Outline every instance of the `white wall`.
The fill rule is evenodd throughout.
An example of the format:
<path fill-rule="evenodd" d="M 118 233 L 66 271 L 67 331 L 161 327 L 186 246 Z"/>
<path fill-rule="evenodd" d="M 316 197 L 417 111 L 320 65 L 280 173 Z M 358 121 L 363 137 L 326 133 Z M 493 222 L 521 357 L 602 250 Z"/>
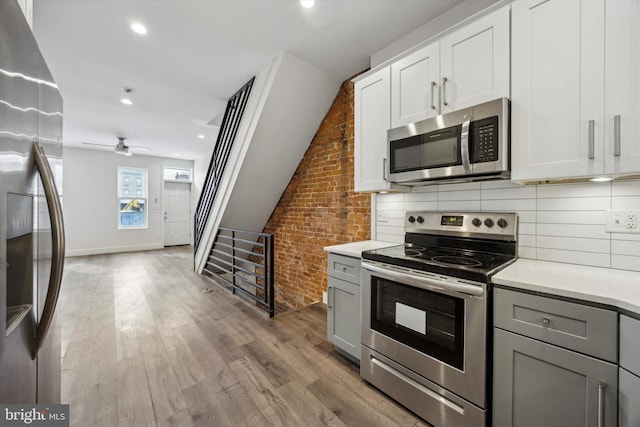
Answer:
<path fill-rule="evenodd" d="M 163 248 L 162 175 L 163 167 L 193 168 L 193 161 L 137 155 L 126 157 L 107 151 L 91 150 L 65 147 L 64 154 L 63 209 L 65 223 L 66 241 L 66 255 L 72 256 Z M 148 172 L 148 229 L 118 230 L 117 170 L 119 166 L 141 168 L 146 168 Z"/>
<path fill-rule="evenodd" d="M 387 212 L 388 221 L 375 224 L 376 238 L 383 241 L 402 242 L 405 211 L 411 210 L 452 211 L 506 211 L 519 213 L 519 256 L 525 258 L 628 270 L 640 271 L 640 234 L 605 233 L 605 211 L 609 209 L 621 210 L 630 209 L 640 209 L 640 179 L 605 183 L 587 183 L 521 186 L 507 181 L 495 181 L 455 184 L 444 184 L 414 188 L 414 192 L 402 194 L 381 194 L 376 196 L 375 210 Z M 372 212 L 372 218 L 376 218 L 376 212 Z"/>

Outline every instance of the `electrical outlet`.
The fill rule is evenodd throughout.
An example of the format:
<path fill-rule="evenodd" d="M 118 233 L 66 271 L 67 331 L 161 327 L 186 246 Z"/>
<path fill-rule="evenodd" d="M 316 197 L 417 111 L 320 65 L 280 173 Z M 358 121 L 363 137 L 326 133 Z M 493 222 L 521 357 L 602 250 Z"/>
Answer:
<path fill-rule="evenodd" d="M 606 213 L 606 219 L 605 228 L 607 232 L 624 233 L 640 233 L 637 222 L 638 216 L 640 215 L 640 211 L 634 210 L 608 210 Z"/>
<path fill-rule="evenodd" d="M 377 211 L 377 222 L 388 222 L 388 216 L 387 211 L 382 210 L 378 210 L 380 211 Z"/>

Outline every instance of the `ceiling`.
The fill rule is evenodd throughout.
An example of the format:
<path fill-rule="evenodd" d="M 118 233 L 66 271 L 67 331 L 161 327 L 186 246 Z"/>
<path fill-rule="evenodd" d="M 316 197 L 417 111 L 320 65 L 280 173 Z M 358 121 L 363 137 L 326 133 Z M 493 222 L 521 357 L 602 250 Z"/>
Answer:
<path fill-rule="evenodd" d="M 126 144 L 150 147 L 150 151 L 133 150 L 134 154 L 195 159 L 210 155 L 219 127 L 206 124 L 224 111 L 226 100 L 280 52 L 286 51 L 333 75 L 342 81 L 368 68 L 370 55 L 458 4 L 463 0 L 317 0 L 314 8 L 306 9 L 296 0 L 34 0 L 33 28 L 42 52 L 61 91 L 64 102 L 64 145 L 98 149 L 81 143 L 88 142 L 115 146 L 118 136 L 127 137 Z M 141 22 L 149 29 L 146 35 L 135 34 L 129 27 L 133 21 Z M 126 106 L 119 101 L 125 96 L 134 103 Z M 135 88 L 134 94 L 125 95 L 123 87 Z"/>

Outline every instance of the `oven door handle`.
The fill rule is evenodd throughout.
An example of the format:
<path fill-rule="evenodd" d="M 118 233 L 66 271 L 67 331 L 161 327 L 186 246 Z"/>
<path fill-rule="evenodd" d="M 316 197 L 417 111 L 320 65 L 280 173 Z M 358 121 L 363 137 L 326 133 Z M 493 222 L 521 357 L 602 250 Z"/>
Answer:
<path fill-rule="evenodd" d="M 403 283 L 407 283 L 427 290 L 437 291 L 441 290 L 450 291 L 476 296 L 480 296 L 484 295 L 484 291 L 483 287 L 469 284 L 457 283 L 417 276 L 362 262 L 362 268 L 375 273 L 385 278 Z"/>

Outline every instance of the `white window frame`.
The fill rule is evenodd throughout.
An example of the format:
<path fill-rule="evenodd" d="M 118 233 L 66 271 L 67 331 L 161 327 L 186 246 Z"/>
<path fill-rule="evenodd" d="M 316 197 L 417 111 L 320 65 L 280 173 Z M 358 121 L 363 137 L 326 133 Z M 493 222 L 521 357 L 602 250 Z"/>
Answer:
<path fill-rule="evenodd" d="M 123 230 L 148 229 L 148 212 L 149 208 L 148 199 L 148 187 L 149 183 L 148 176 L 148 169 L 144 168 L 126 167 L 118 167 L 117 176 L 117 207 L 118 211 L 117 216 L 117 225 L 119 230 Z M 121 220 L 121 207 L 122 199 L 137 199 L 144 203 L 144 225 L 122 225 Z M 124 194 L 130 190 L 123 188 L 123 180 L 122 173 L 124 172 L 131 172 L 137 174 L 143 173 L 144 177 L 142 185 L 142 194 L 139 195 L 136 188 L 136 194 Z"/>

